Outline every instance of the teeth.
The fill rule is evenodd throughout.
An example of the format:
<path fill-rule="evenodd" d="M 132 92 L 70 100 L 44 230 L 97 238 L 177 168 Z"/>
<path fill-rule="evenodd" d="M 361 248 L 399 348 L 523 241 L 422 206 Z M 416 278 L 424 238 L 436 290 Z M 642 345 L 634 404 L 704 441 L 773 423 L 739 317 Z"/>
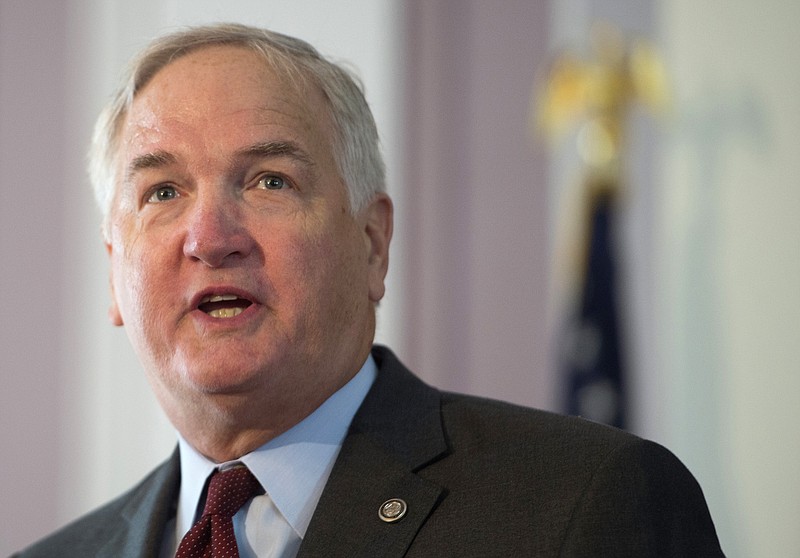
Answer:
<path fill-rule="evenodd" d="M 239 297 L 235 295 L 229 294 L 222 295 L 215 295 L 211 296 L 211 295 L 204 297 L 201 303 L 213 302 L 230 301 L 238 299 Z"/>
<path fill-rule="evenodd" d="M 225 308 L 217 309 L 213 310 L 208 313 L 211 317 L 216 318 L 231 318 L 241 314 L 243 308 L 236 307 L 232 308 Z M 209 301 L 212 302 L 219 302 L 214 300 Z M 232 300 L 230 299 L 220 299 L 223 300 Z"/>

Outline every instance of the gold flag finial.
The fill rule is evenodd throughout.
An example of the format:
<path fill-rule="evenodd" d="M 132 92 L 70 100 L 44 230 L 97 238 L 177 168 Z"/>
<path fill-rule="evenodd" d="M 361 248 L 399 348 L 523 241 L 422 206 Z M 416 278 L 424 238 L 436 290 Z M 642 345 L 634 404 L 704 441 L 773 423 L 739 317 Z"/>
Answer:
<path fill-rule="evenodd" d="M 586 62 L 568 54 L 556 59 L 540 92 L 536 116 L 537 126 L 554 139 L 559 138 L 579 123 L 578 150 L 585 163 L 597 174 L 617 176 L 620 153 L 623 147 L 625 116 L 632 102 L 639 102 L 658 114 L 667 106 L 667 89 L 664 68 L 654 49 L 646 41 L 638 40 L 626 43 L 621 33 L 609 24 L 599 23 L 593 27 L 592 35 L 594 51 L 593 59 Z"/>

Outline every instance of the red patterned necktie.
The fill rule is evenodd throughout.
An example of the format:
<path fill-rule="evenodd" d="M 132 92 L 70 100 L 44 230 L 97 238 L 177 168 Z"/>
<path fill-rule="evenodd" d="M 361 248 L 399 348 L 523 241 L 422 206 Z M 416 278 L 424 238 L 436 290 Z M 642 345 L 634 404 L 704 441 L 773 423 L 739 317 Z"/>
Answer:
<path fill-rule="evenodd" d="M 201 518 L 184 536 L 177 550 L 176 558 L 240 558 L 235 538 L 232 517 L 246 502 L 260 491 L 261 486 L 246 466 L 238 466 L 221 472 L 217 472 L 212 475 L 209 483 L 206 503 Z"/>

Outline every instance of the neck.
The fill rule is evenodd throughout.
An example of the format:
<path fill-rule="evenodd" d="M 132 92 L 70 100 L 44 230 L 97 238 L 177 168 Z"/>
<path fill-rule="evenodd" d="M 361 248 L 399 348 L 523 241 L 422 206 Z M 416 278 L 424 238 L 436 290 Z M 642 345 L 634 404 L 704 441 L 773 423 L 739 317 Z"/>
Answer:
<path fill-rule="evenodd" d="M 239 397 L 226 395 L 207 396 L 187 413 L 171 413 L 172 422 L 187 442 L 207 458 L 218 463 L 237 459 L 257 449 L 302 421 L 327 399 L 327 395 L 316 400 L 310 399 L 302 406 L 285 406 L 275 403 L 254 402 L 250 397 L 245 401 L 232 400 Z"/>
<path fill-rule="evenodd" d="M 234 460 L 262 446 L 302 421 L 353 378 L 366 360 L 369 352 L 369 346 L 364 354 L 360 355 L 337 376 L 329 376 L 327 384 L 307 382 L 297 386 L 272 387 L 237 393 L 196 393 L 190 400 L 180 399 L 169 393 L 160 397 L 163 408 L 173 424 L 189 444 L 209 459 L 218 462 Z"/>

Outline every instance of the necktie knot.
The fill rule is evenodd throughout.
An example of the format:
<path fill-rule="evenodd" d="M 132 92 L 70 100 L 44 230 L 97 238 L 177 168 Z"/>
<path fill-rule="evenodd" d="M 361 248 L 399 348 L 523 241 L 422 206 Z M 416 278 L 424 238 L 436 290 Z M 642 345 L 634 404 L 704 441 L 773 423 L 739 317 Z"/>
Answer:
<path fill-rule="evenodd" d="M 205 507 L 200 520 L 186 533 L 177 550 L 176 558 L 239 558 L 232 518 L 243 505 L 260 491 L 261 487 L 259 482 L 245 466 L 239 466 L 212 474 L 209 482 Z"/>
<path fill-rule="evenodd" d="M 212 474 L 209 484 L 206 503 L 204 508 L 203 515 L 218 515 L 225 518 L 231 518 L 248 500 L 254 496 L 261 487 L 259 483 L 246 466 L 239 466 Z"/>

